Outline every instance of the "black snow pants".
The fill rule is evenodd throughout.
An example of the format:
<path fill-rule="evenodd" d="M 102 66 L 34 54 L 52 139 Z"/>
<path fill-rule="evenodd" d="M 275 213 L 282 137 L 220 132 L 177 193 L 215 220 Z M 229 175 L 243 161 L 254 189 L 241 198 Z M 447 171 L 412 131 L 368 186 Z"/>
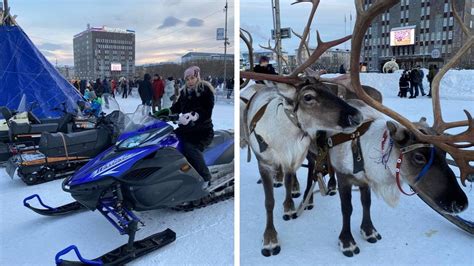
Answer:
<path fill-rule="evenodd" d="M 205 162 L 203 153 L 203 149 L 201 149 L 196 145 L 188 142 L 182 141 L 181 140 L 181 145 L 183 154 L 187 159 L 190 164 L 192 165 L 205 181 L 210 181 L 211 179 L 211 175 L 209 170 Z"/>

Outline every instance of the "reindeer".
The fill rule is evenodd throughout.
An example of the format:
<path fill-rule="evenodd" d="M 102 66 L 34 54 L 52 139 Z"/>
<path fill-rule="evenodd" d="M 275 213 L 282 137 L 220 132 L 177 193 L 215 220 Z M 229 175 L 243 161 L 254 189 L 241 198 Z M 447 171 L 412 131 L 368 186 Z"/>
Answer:
<path fill-rule="evenodd" d="M 461 212 L 467 207 L 467 198 L 457 183 L 454 175 L 446 162 L 446 152 L 452 156 L 461 170 L 461 179 L 464 186 L 466 179 L 472 181 L 474 169 L 470 164 L 474 159 L 474 151 L 465 148 L 474 146 L 474 121 L 466 110 L 468 120 L 446 123 L 442 119 L 439 102 L 439 83 L 442 76 L 474 43 L 474 38 L 467 28 L 463 27 L 463 31 L 468 37 L 467 42 L 438 74 L 433 82 L 432 90 L 435 119 L 433 129 L 410 122 L 402 116 L 378 102 L 367 94 L 360 83 L 359 71 L 358 67 L 362 40 L 371 20 L 398 2 L 394 0 L 376 2 L 364 10 L 363 1 L 356 1 L 357 13 L 352 45 L 351 64 L 351 77 L 345 76 L 329 80 L 330 82 L 340 85 L 353 92 L 368 106 L 354 100 L 349 101 L 362 112 L 366 121 L 362 124 L 366 133 L 363 135 L 360 128 L 348 135 L 352 143 L 343 141 L 338 145 L 333 144 L 330 152 L 331 162 L 336 171 L 340 192 L 341 206 L 343 217 L 343 227 L 339 237 L 339 243 L 344 255 L 351 256 L 360 252 L 353 238 L 350 229 L 350 217 L 352 212 L 351 197 L 351 186 L 355 184 L 360 186 L 363 215 L 361 233 L 367 241 L 374 243 L 382 238 L 375 229 L 370 218 L 370 189 L 372 189 L 391 205 L 395 205 L 399 196 L 397 186 L 401 188 L 401 180 L 409 184 L 431 207 L 440 212 L 454 214 Z M 377 147 L 382 147 L 380 151 L 380 164 L 376 164 L 366 156 L 363 171 L 358 171 L 354 174 L 354 160 L 350 151 L 361 154 L 370 154 Z M 467 131 L 454 136 L 442 135 L 445 129 L 468 125 Z M 262 254 L 268 256 L 277 254 L 280 250 L 279 245 L 270 242 L 270 248 L 262 249 Z M 277 78 L 265 77 L 269 80 L 293 85 L 295 76 L 291 74 L 290 76 Z M 285 175 L 286 198 L 284 205 L 288 203 L 289 186 L 287 186 L 289 176 Z M 316 57 L 322 43 L 318 35 L 318 47 L 308 60 Z M 320 1 L 312 0 L 313 6 L 309 24 Z M 316 73 L 312 73 L 313 78 L 319 82 L 328 80 L 322 78 Z M 401 124 L 384 120 L 381 113 L 385 114 Z M 267 208 L 267 229 L 274 224 L 268 218 L 269 208 Z M 253 77 L 247 73 L 241 73 L 242 77 Z M 453 5 L 456 20 L 460 20 Z M 473 230 L 463 223 L 463 229 Z M 303 35 L 301 47 L 305 45 Z M 266 239 L 264 234 L 264 244 Z"/>

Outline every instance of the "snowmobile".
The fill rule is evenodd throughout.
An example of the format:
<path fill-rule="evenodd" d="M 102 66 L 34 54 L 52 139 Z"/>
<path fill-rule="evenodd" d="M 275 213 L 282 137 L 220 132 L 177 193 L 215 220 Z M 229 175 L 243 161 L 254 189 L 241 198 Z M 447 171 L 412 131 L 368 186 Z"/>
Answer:
<path fill-rule="evenodd" d="M 133 211 L 145 211 L 160 208 L 169 208 L 188 211 L 233 197 L 234 181 L 233 171 L 234 165 L 234 143 L 233 130 L 216 130 L 213 142 L 204 152 L 205 161 L 210 169 L 212 178 L 210 183 L 206 182 L 188 162 L 181 152 L 180 141 L 174 133 L 169 121 L 177 121 L 176 115 L 157 119 L 136 130 L 130 131 L 121 135 L 116 144 L 89 162 L 72 176 L 63 180 L 62 189 L 70 194 L 77 201 L 54 208 L 43 203 L 42 199 L 37 194 L 24 198 L 24 206 L 42 215 L 57 216 L 84 210 L 99 211 L 120 233 L 128 235 L 128 243 L 93 260 L 84 259 L 76 246 L 70 246 L 56 254 L 56 264 L 80 263 L 60 259 L 63 255 L 74 250 L 81 263 L 92 264 L 122 265 L 172 242 L 176 239 L 175 232 L 169 229 L 135 242 L 135 233 L 144 223 L 135 215 Z M 42 207 L 32 207 L 29 201 L 36 198 Z"/>
<path fill-rule="evenodd" d="M 94 124 L 94 128 L 77 132 L 67 133 L 58 132 L 56 133 L 42 132 L 38 146 L 17 150 L 15 155 L 9 159 L 6 166 L 6 170 L 9 175 L 13 179 L 16 173 L 27 185 L 33 185 L 42 183 L 69 176 L 97 155 L 112 145 L 121 133 L 121 129 L 125 120 L 123 113 L 119 111 L 118 104 L 112 97 L 109 101 L 113 108 L 103 109 L 110 114 L 106 115 L 104 111 Z"/>
<path fill-rule="evenodd" d="M 0 163 L 6 162 L 12 156 L 20 152 L 20 150 L 24 152 L 34 150 L 39 143 L 43 132 L 61 132 L 66 133 L 80 131 L 95 128 L 96 117 L 85 117 L 76 113 L 67 112 L 64 102 L 61 108 L 57 107 L 52 110 L 62 112 L 62 116 L 58 118 L 53 118 L 39 119 L 31 110 L 35 107 L 32 105 L 28 111 L 16 111 L 4 106 L 0 107 L 0 114 L 4 117 L 0 121 Z"/>

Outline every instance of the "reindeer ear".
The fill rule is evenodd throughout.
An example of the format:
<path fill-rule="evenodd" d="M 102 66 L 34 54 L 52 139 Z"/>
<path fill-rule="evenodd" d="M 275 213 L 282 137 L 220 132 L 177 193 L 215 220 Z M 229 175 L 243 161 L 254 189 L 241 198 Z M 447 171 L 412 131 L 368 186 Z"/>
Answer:
<path fill-rule="evenodd" d="M 281 83 L 276 83 L 276 86 L 279 93 L 286 98 L 290 99 L 294 99 L 296 94 L 296 88 L 290 85 Z"/>
<path fill-rule="evenodd" d="M 403 144 L 405 142 L 409 139 L 409 135 L 407 130 L 396 123 L 391 121 L 387 121 L 386 124 L 387 127 L 389 131 L 390 135 L 393 140 L 399 144 Z"/>

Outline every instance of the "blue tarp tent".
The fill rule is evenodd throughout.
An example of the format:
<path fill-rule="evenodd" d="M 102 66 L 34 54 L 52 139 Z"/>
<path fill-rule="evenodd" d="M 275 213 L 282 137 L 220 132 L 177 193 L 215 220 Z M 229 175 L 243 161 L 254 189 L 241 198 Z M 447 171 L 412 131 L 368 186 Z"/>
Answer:
<path fill-rule="evenodd" d="M 28 108 L 34 102 L 36 107 L 32 110 L 39 118 L 50 117 L 58 117 L 62 114 L 51 109 L 59 107 L 64 101 L 70 112 L 76 109 L 76 102 L 82 98 L 79 92 L 65 79 L 61 75 L 55 68 L 42 54 L 19 26 L 10 26 L 2 25 L 0 28 L 0 106 L 6 106 L 12 109 L 17 109 L 23 95 L 26 95 L 26 104 Z"/>

